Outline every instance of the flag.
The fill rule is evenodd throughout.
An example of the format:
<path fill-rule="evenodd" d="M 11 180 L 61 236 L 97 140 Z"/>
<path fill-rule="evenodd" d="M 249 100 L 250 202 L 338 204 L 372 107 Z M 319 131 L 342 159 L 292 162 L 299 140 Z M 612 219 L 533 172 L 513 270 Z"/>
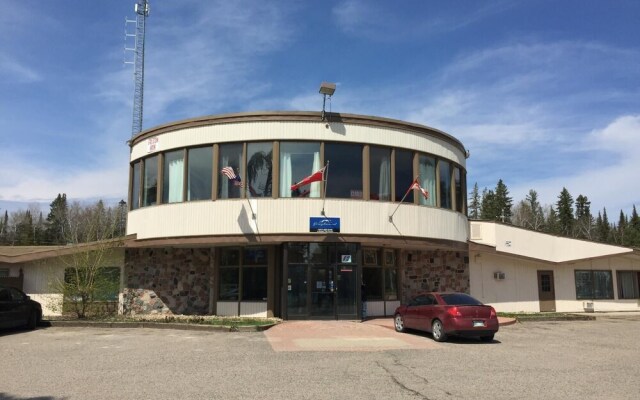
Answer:
<path fill-rule="evenodd" d="M 299 182 L 293 185 L 291 185 L 291 190 L 297 190 L 299 187 L 307 185 L 314 182 L 322 181 L 324 177 L 324 173 L 326 168 L 326 166 L 311 175 L 305 178 Z"/>
<path fill-rule="evenodd" d="M 240 177 L 235 174 L 233 168 L 231 167 L 225 167 L 221 169 L 221 173 L 225 175 L 230 180 L 235 182 L 232 183 L 236 186 L 238 186 L 242 187 L 243 185 Z"/>
<path fill-rule="evenodd" d="M 416 178 L 408 190 L 420 190 L 420 191 L 426 200 L 427 199 L 429 198 L 429 193 L 423 188 L 420 185 L 417 178 Z"/>

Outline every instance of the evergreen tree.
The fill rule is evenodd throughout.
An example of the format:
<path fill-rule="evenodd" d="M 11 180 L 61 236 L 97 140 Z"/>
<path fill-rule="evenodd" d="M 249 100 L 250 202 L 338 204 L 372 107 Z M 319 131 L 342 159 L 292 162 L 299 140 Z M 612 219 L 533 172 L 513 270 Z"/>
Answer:
<path fill-rule="evenodd" d="M 501 179 L 498 180 L 495 191 L 495 201 L 498 214 L 498 218 L 500 221 L 510 223 L 511 221 L 513 201 L 512 197 L 509 196 L 509 192 L 507 187 Z"/>
<path fill-rule="evenodd" d="M 597 237 L 598 241 L 608 243 L 610 239 L 610 229 L 611 229 L 606 211 L 604 207 L 602 215 L 598 212 L 597 224 L 596 222 Z"/>
<path fill-rule="evenodd" d="M 496 205 L 496 198 L 494 192 L 485 188 L 483 191 L 481 206 L 480 210 L 481 218 L 484 220 L 497 220 L 497 214 L 498 216 Z"/>
<path fill-rule="evenodd" d="M 636 210 L 636 206 L 634 204 L 633 206 L 632 213 L 629 223 L 630 221 L 630 226 L 634 229 L 640 231 L 640 218 Z"/>
<path fill-rule="evenodd" d="M 575 203 L 576 207 L 575 212 L 575 236 L 581 238 L 592 239 L 592 234 L 594 222 L 593 217 L 590 211 L 590 206 L 591 202 L 588 200 L 587 196 L 579 195 L 576 199 Z"/>
<path fill-rule="evenodd" d="M 46 239 L 47 243 L 52 245 L 57 244 L 66 244 L 65 232 L 68 230 L 68 208 L 66 194 L 58 194 L 58 195 L 54 201 L 50 205 L 50 211 L 47 217 Z"/>
<path fill-rule="evenodd" d="M 632 210 L 631 217 L 627 226 L 627 231 L 628 245 L 634 247 L 640 247 L 640 219 L 636 210 L 635 204 Z"/>
<path fill-rule="evenodd" d="M 560 234 L 561 229 L 559 220 L 558 215 L 556 211 L 552 206 L 548 206 L 547 213 L 545 220 L 545 232 L 552 234 Z"/>
<path fill-rule="evenodd" d="M 626 234 L 628 222 L 626 217 L 622 210 L 620 210 L 619 219 L 616 231 L 616 238 L 615 243 L 622 245 L 628 245 L 627 240 Z"/>
<path fill-rule="evenodd" d="M 29 210 L 25 212 L 19 212 L 16 216 L 16 221 L 15 244 L 20 246 L 31 245 L 33 244 L 33 220 L 31 214 Z"/>
<path fill-rule="evenodd" d="M 558 197 L 558 200 L 556 204 L 557 208 L 557 213 L 559 224 L 560 234 L 566 236 L 572 236 L 574 223 L 573 199 L 572 197 L 566 188 L 563 187 L 563 189 Z"/>
<path fill-rule="evenodd" d="M 469 218 L 474 219 L 480 219 L 480 212 L 481 202 L 477 182 L 476 182 L 471 193 L 470 192 L 471 198 L 469 204 Z"/>

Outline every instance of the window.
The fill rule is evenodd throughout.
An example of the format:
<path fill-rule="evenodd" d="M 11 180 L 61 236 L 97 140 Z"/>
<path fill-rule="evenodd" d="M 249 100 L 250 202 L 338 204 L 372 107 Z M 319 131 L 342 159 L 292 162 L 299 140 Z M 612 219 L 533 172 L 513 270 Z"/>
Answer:
<path fill-rule="evenodd" d="M 461 212 L 463 211 L 463 196 L 461 176 L 460 170 L 458 167 L 454 167 L 453 171 L 454 183 L 455 199 L 456 203 L 455 206 L 455 210 Z"/>
<path fill-rule="evenodd" d="M 266 248 L 254 248 L 250 247 L 243 250 L 237 249 L 221 249 L 221 257 L 219 279 L 219 300 L 234 301 L 240 300 L 245 301 L 267 301 L 267 269 L 268 261 Z"/>
<path fill-rule="evenodd" d="M 163 203 L 171 203 L 183 201 L 184 164 L 184 150 L 177 150 L 179 151 L 167 152 L 164 156 L 163 179 Z"/>
<path fill-rule="evenodd" d="M 459 293 L 454 294 L 442 294 L 441 297 L 445 304 L 450 305 L 482 305 L 482 303 L 470 296 L 465 294 Z"/>
<path fill-rule="evenodd" d="M 282 142 L 280 146 L 280 175 L 279 180 L 280 188 L 279 193 L 280 197 L 308 197 L 317 198 L 321 197 L 321 182 L 314 182 L 292 192 L 291 186 L 322 168 L 320 157 L 320 143 L 306 142 Z"/>
<path fill-rule="evenodd" d="M 272 197 L 272 170 L 273 142 L 264 142 L 262 143 L 249 143 L 247 146 L 247 178 L 248 186 L 247 195 L 250 197 Z"/>
<path fill-rule="evenodd" d="M 197 148 L 189 149 L 188 154 L 188 180 L 187 199 L 188 201 L 212 199 L 212 147 L 201 147 Z"/>
<path fill-rule="evenodd" d="M 618 299 L 636 299 L 640 298 L 640 272 L 634 271 L 618 271 L 617 275 L 618 281 Z"/>
<path fill-rule="evenodd" d="M 391 149 L 372 146 L 370 148 L 370 168 L 369 172 L 370 176 L 370 200 L 391 201 Z"/>
<path fill-rule="evenodd" d="M 578 300 L 609 299 L 614 299 L 613 292 L 612 275 L 611 271 L 585 270 L 575 270 L 576 297 Z"/>
<path fill-rule="evenodd" d="M 356 144 L 334 143 L 325 143 L 325 160 L 329 162 L 326 193 L 327 197 L 363 199 L 362 188 L 363 167 L 362 164 L 362 145 Z"/>
<path fill-rule="evenodd" d="M 148 206 L 153 205 L 157 203 L 158 170 L 158 155 L 151 157 L 144 160 L 144 178 L 143 197 L 143 201 L 142 206 Z"/>
<path fill-rule="evenodd" d="M 142 163 L 139 161 L 133 164 L 132 189 L 131 196 L 131 200 L 130 202 L 132 211 L 140 207 L 140 191 L 141 171 L 141 167 Z"/>
<path fill-rule="evenodd" d="M 413 175 L 413 154 L 411 151 L 401 150 L 396 150 L 395 155 L 395 200 L 399 203 L 407 192 L 406 198 L 403 201 L 410 203 L 414 202 L 413 190 L 406 192 L 413 182 L 415 178 Z"/>
<path fill-rule="evenodd" d="M 367 301 L 383 301 L 381 300 L 392 301 L 397 300 L 397 270 L 395 267 L 395 257 L 389 257 L 388 254 L 393 254 L 393 250 L 387 249 L 383 250 L 377 249 L 363 249 L 363 256 L 366 260 L 363 260 L 362 277 L 364 296 Z"/>
<path fill-rule="evenodd" d="M 5 277 L 9 277 L 9 269 L 5 268 L 0 268 L 0 278 Z"/>
<path fill-rule="evenodd" d="M 243 169 L 243 164 L 242 160 L 243 154 L 243 143 L 229 143 L 219 145 L 219 156 L 218 171 L 222 171 L 222 168 L 231 167 L 236 175 L 242 178 Z M 220 199 L 241 198 L 242 194 L 242 187 L 235 181 L 229 179 L 224 175 L 220 174 L 218 181 L 217 197 Z"/>
<path fill-rule="evenodd" d="M 429 198 L 425 200 L 424 196 L 419 196 L 419 204 L 431 206 L 436 206 L 436 161 L 434 157 L 423 155 L 419 155 L 419 170 L 420 184 L 429 194 Z"/>
<path fill-rule="evenodd" d="M 439 168 L 440 195 L 440 207 L 450 209 L 452 208 L 451 195 L 451 167 L 449 162 L 440 160 L 438 164 Z"/>

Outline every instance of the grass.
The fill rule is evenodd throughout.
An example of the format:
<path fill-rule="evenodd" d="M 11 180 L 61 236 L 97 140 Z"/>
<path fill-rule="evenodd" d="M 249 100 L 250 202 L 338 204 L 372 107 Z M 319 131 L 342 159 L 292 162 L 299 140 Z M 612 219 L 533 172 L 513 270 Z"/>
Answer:
<path fill-rule="evenodd" d="M 595 320 L 595 316 L 586 314 L 566 313 L 547 312 L 533 313 L 511 313 L 499 312 L 497 313 L 499 317 L 515 318 L 519 322 L 551 321 L 564 320 Z"/>
<path fill-rule="evenodd" d="M 109 315 L 105 316 L 90 316 L 81 321 L 93 322 L 106 322 L 113 323 L 138 322 L 161 323 L 184 324 L 206 325 L 231 327 L 254 326 L 262 326 L 273 325 L 281 322 L 280 318 L 263 318 L 241 317 L 200 316 L 188 315 L 144 315 L 134 316 Z M 52 317 L 51 320 L 64 321 L 80 321 L 78 318 L 69 315 L 60 317 Z"/>

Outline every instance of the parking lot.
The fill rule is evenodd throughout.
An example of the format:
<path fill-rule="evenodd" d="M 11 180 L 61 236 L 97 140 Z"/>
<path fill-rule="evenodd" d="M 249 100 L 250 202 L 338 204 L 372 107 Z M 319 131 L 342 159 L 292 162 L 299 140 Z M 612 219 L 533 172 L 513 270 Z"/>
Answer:
<path fill-rule="evenodd" d="M 418 347 L 370 349 L 364 352 L 360 343 L 351 349 L 329 347 L 325 350 L 277 348 L 266 332 L 241 332 L 231 333 L 149 329 L 45 328 L 29 332 L 0 332 L 0 399 L 259 399 L 597 399 L 637 399 L 640 392 L 640 347 L 637 342 L 640 329 L 640 318 L 633 316 L 600 317 L 595 321 L 545 322 L 517 324 L 501 328 L 494 343 L 486 344 L 473 340 L 457 340 L 435 344 L 427 334 L 412 333 L 410 341 Z"/>

